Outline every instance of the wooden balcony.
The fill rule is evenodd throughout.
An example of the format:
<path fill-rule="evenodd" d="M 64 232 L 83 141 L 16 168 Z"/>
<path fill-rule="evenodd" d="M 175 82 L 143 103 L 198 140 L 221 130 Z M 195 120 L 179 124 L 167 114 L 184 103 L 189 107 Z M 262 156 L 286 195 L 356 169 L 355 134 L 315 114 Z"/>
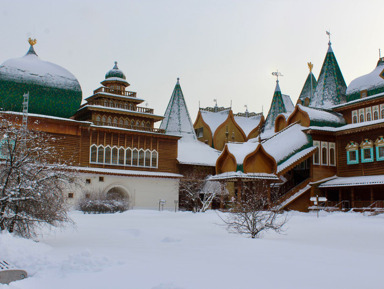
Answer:
<path fill-rule="evenodd" d="M 136 97 L 136 92 L 126 91 L 119 90 L 113 89 L 106 87 L 101 87 L 95 90 L 94 89 L 94 94 L 102 92 L 113 94 L 121 96 L 134 97 Z"/>
<path fill-rule="evenodd" d="M 104 126 L 108 126 L 113 127 L 130 129 L 140 131 L 150 132 L 164 134 L 166 133 L 166 131 L 162 129 L 156 128 L 139 126 L 127 125 L 120 125 L 115 123 L 101 122 L 102 121 L 98 122 L 96 120 L 95 125 Z"/>
<path fill-rule="evenodd" d="M 106 107 L 121 109 L 129 111 L 133 111 L 143 113 L 154 114 L 154 109 L 150 108 L 143 107 L 139 107 L 131 103 L 121 102 L 110 101 L 100 100 L 96 100 L 98 101 L 93 101 L 88 104 L 93 105 L 98 105 Z"/>

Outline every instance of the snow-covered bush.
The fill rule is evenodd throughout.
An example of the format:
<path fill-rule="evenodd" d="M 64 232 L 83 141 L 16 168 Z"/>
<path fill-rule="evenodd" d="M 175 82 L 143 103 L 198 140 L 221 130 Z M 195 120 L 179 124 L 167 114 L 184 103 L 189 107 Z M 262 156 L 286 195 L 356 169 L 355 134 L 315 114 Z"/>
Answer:
<path fill-rule="evenodd" d="M 79 203 L 79 210 L 85 213 L 94 214 L 110 213 L 123 212 L 129 210 L 129 203 L 127 199 L 121 198 L 115 195 L 104 195 L 100 193 L 92 194 L 85 194 L 90 196 L 82 199 Z"/>

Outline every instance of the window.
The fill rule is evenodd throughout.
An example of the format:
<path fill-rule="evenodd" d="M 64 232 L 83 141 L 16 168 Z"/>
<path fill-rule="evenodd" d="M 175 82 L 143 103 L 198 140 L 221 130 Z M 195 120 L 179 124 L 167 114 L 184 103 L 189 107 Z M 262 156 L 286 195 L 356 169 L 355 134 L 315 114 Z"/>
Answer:
<path fill-rule="evenodd" d="M 359 122 L 364 122 L 365 121 L 364 114 L 364 109 L 359 109 Z"/>
<path fill-rule="evenodd" d="M 108 117 L 107 124 L 108 126 L 112 126 L 112 118 L 110 117 Z"/>
<path fill-rule="evenodd" d="M 123 147 L 120 147 L 118 151 L 118 164 L 120 165 L 124 165 L 125 151 Z"/>
<path fill-rule="evenodd" d="M 346 147 L 347 153 L 347 164 L 358 164 L 359 162 L 359 154 L 358 156 L 359 145 L 356 143 L 352 141 L 350 141 Z"/>
<path fill-rule="evenodd" d="M 97 159 L 97 147 L 96 145 L 92 145 L 91 147 L 90 156 L 90 162 L 92 163 L 96 163 Z"/>
<path fill-rule="evenodd" d="M 315 153 L 313 157 L 313 164 L 318 165 L 320 164 L 320 142 L 318 141 L 313 141 L 313 146 L 317 147 L 318 148 Z"/>
<path fill-rule="evenodd" d="M 135 148 L 132 152 L 132 166 L 138 166 L 138 150 L 136 149 Z"/>
<path fill-rule="evenodd" d="M 140 149 L 142 150 L 139 150 L 139 158 L 138 156 L 139 160 L 139 166 L 144 166 L 144 162 L 145 158 L 144 154 L 144 150 Z"/>
<path fill-rule="evenodd" d="M 353 110 L 355 111 L 352 111 L 352 123 L 357 123 L 358 121 L 358 117 L 357 116 L 358 114 L 357 110 Z"/>
<path fill-rule="evenodd" d="M 124 126 L 124 122 L 123 118 L 120 118 L 119 121 L 119 126 L 122 127 Z"/>
<path fill-rule="evenodd" d="M 104 163 L 104 148 L 101 144 L 98 148 L 97 153 L 97 162 L 100 163 Z"/>
<path fill-rule="evenodd" d="M 145 162 L 144 166 L 149 167 L 151 166 L 151 154 L 150 150 L 146 150 L 145 153 Z"/>
<path fill-rule="evenodd" d="M 197 138 L 199 138 L 203 137 L 203 131 L 204 133 L 203 128 L 203 127 L 196 129 L 195 131 Z"/>
<path fill-rule="evenodd" d="M 372 107 L 373 113 L 373 120 L 378 120 L 379 118 L 379 106 L 374 106 Z"/>
<path fill-rule="evenodd" d="M 366 121 L 371 121 L 372 119 L 372 111 L 371 107 L 368 107 L 365 109 L 366 113 Z"/>
<path fill-rule="evenodd" d="M 323 165 L 327 165 L 328 163 L 328 143 L 326 142 L 321 142 L 321 164 Z"/>
<path fill-rule="evenodd" d="M 382 118 L 383 120 L 384 116 L 384 104 L 381 104 L 380 107 L 380 118 Z"/>
<path fill-rule="evenodd" d="M 91 179 L 86 179 L 85 183 L 86 181 L 86 184 L 90 184 L 91 183 Z"/>
<path fill-rule="evenodd" d="M 361 161 L 362 163 L 373 162 L 373 142 L 370 140 L 366 139 L 360 144 L 361 150 Z"/>
<path fill-rule="evenodd" d="M 130 148 L 129 147 L 126 151 L 126 156 L 125 163 L 126 165 L 131 166 L 132 164 L 132 152 Z"/>
<path fill-rule="evenodd" d="M 102 125 L 105 125 L 106 123 L 106 116 L 102 116 Z"/>
<path fill-rule="evenodd" d="M 329 165 L 331 166 L 335 166 L 336 164 L 336 156 L 335 143 L 331 142 L 329 144 Z"/>
<path fill-rule="evenodd" d="M 112 150 L 112 164 L 118 164 L 118 149 L 117 147 L 113 147 Z"/>
<path fill-rule="evenodd" d="M 72 193 L 68 193 L 68 198 L 72 199 L 74 197 L 74 193 L 70 192 Z"/>
<path fill-rule="evenodd" d="M 152 157 L 151 166 L 154 167 L 158 167 L 158 155 L 157 151 L 152 151 Z"/>
<path fill-rule="evenodd" d="M 379 136 L 379 138 L 375 141 L 376 151 L 376 160 L 379 161 L 383 161 L 384 159 L 384 138 L 383 136 Z"/>
<path fill-rule="evenodd" d="M 105 159 L 104 163 L 109 164 L 111 163 L 111 149 L 108 145 L 105 149 Z"/>
<path fill-rule="evenodd" d="M 104 182 L 104 177 L 103 176 L 99 176 L 99 182 Z"/>

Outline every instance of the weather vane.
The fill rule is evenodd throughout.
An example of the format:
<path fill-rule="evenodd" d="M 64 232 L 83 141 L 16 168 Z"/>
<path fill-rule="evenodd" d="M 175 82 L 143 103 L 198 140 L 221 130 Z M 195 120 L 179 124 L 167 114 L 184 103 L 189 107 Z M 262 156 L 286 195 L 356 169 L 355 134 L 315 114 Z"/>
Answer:
<path fill-rule="evenodd" d="M 329 40 L 329 44 L 331 44 L 331 34 L 330 30 L 328 31 L 326 31 L 327 36 L 328 34 Z"/>
<path fill-rule="evenodd" d="M 313 68 L 313 64 L 310 62 L 306 63 L 308 64 L 308 68 L 309 68 L 311 74 Z"/>
<path fill-rule="evenodd" d="M 277 70 L 276 72 L 272 72 L 272 75 L 275 76 L 276 76 L 278 82 L 279 80 L 278 81 L 279 76 L 284 76 Z"/>
<path fill-rule="evenodd" d="M 37 42 L 37 40 L 35 39 L 29 38 L 28 41 L 31 46 L 34 46 Z"/>

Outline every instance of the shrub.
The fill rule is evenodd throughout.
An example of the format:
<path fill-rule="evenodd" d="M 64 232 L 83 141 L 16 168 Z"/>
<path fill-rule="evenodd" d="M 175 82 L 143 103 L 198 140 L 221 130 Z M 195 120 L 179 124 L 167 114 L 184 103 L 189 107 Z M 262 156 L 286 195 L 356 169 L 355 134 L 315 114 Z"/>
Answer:
<path fill-rule="evenodd" d="M 127 211 L 129 208 L 129 204 L 128 200 L 120 198 L 108 198 L 105 196 L 101 196 L 99 193 L 96 197 L 92 198 L 85 198 L 80 201 L 79 206 L 79 210 L 85 213 L 94 214 L 112 213 L 121 212 Z"/>

